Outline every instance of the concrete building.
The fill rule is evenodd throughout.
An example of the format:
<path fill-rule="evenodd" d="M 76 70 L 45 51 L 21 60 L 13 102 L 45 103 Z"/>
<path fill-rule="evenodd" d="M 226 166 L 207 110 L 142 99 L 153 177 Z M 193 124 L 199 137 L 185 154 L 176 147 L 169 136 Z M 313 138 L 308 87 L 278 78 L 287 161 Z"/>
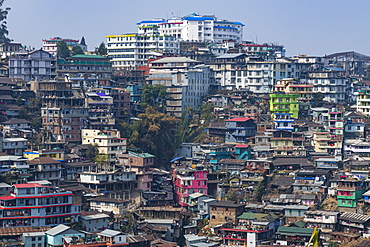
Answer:
<path fill-rule="evenodd" d="M 189 107 L 196 109 L 201 103 L 204 96 L 208 95 L 210 87 L 213 82 L 213 74 L 209 67 L 204 65 L 197 61 L 183 57 L 167 57 L 150 62 L 150 75 L 148 79 L 149 83 L 153 85 L 162 85 L 167 88 L 168 98 L 165 103 L 166 107 L 166 112 L 173 116 L 180 117 L 182 112 Z"/>
<path fill-rule="evenodd" d="M 133 70 L 141 66 L 146 66 L 149 59 L 155 58 L 164 54 L 174 55 L 179 53 L 179 45 L 175 38 L 169 35 L 159 34 L 158 27 L 149 25 L 139 28 L 138 33 L 131 33 L 115 35 L 107 35 L 106 37 L 107 41 L 108 57 L 111 60 L 113 69 L 118 70 Z"/>
<path fill-rule="evenodd" d="M 126 138 L 121 138 L 120 132 L 117 130 L 111 129 L 113 130 L 106 130 L 86 129 L 82 129 L 81 132 L 82 140 L 82 144 L 93 144 L 91 145 L 97 144 L 100 154 L 104 154 L 108 155 L 109 161 L 114 162 L 117 160 L 119 154 L 126 153 Z"/>
<path fill-rule="evenodd" d="M 225 223 L 225 222 L 232 223 L 236 223 L 237 221 L 237 217 L 241 215 L 244 211 L 244 206 L 243 204 L 239 204 L 233 201 L 218 201 L 220 202 L 212 203 L 210 206 L 210 225 L 214 226 Z"/>
<path fill-rule="evenodd" d="M 80 213 L 80 205 L 76 205 L 72 204 L 72 192 L 47 186 L 43 186 L 37 183 L 30 183 L 26 184 L 14 184 L 10 195 L 0 197 L 1 210 L 0 221 L 0 225 L 5 228 L 9 227 L 26 226 L 33 226 L 37 227 L 44 226 L 54 226 L 60 224 L 67 224 L 78 221 L 78 217 Z"/>
<path fill-rule="evenodd" d="M 78 46 L 80 46 L 85 53 L 87 50 L 87 48 L 86 44 L 82 44 L 78 42 L 80 41 L 75 39 L 56 37 L 53 37 L 53 38 L 41 40 L 43 41 L 43 44 L 42 49 L 47 52 L 55 56 L 57 55 L 57 47 L 59 42 L 64 41 L 69 49 L 70 50 L 72 51 L 73 47 Z"/>
<path fill-rule="evenodd" d="M 232 118 L 227 120 L 226 121 L 226 131 L 225 142 L 236 142 L 245 143 L 249 137 L 253 137 L 255 135 L 256 131 L 256 125 L 253 119 L 249 118 Z"/>
<path fill-rule="evenodd" d="M 24 51 L 20 51 L 16 53 L 9 58 L 9 78 L 21 78 L 26 81 L 37 80 L 53 80 L 56 76 L 56 61 L 54 57 L 49 53 L 40 49 L 28 52 Z"/>
<path fill-rule="evenodd" d="M 28 163 L 30 168 L 29 169 L 30 172 L 33 176 L 34 181 L 47 180 L 53 184 L 53 186 L 58 186 L 60 181 L 61 175 L 61 162 L 55 160 L 49 157 L 40 157 L 29 161 Z"/>
<path fill-rule="evenodd" d="M 137 23 L 139 29 L 156 26 L 159 33 L 169 35 L 177 39 L 187 41 L 214 42 L 232 41 L 241 42 L 243 39 L 243 30 L 244 24 L 236 21 L 231 21 L 224 19 L 220 19 L 214 15 L 201 15 L 194 13 L 181 17 L 174 17 L 167 19 L 160 19 L 145 20 Z"/>

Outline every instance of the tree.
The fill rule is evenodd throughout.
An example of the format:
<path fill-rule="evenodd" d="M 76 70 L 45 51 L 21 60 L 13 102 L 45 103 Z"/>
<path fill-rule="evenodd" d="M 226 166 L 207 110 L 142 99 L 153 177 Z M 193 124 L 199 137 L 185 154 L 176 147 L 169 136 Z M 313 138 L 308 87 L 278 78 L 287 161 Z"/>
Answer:
<path fill-rule="evenodd" d="M 59 43 L 58 41 L 57 48 L 57 57 L 60 57 L 65 58 L 70 57 L 70 51 L 65 42 L 64 41 L 60 41 Z"/>
<path fill-rule="evenodd" d="M 74 46 L 72 50 L 72 56 L 80 54 L 85 54 L 81 47 L 77 45 L 78 46 Z"/>
<path fill-rule="evenodd" d="M 0 0 L 0 43 L 5 43 L 13 41 L 7 37 L 9 33 L 9 32 L 6 25 L 7 25 L 6 19 L 7 19 L 8 12 L 10 11 L 10 8 L 8 7 L 4 9 L 1 8 L 1 7 L 5 1 L 6 0 Z"/>
<path fill-rule="evenodd" d="M 165 106 L 166 105 L 167 93 L 166 87 L 162 85 L 149 85 L 145 84 L 142 89 L 141 102 L 141 104 L 144 109 L 149 106 L 153 107 L 155 110 L 159 110 L 160 112 L 164 112 Z"/>
<path fill-rule="evenodd" d="M 86 45 L 86 42 L 84 37 L 82 37 L 80 43 L 82 45 Z"/>
<path fill-rule="evenodd" d="M 160 112 L 149 106 L 145 109 L 145 113 L 139 114 L 138 116 L 141 120 L 134 122 L 134 130 L 129 140 L 130 143 L 139 148 L 143 151 L 155 155 L 155 161 L 156 165 L 164 167 L 169 165 L 169 161 L 173 156 L 177 147 L 174 134 L 176 126 L 179 120 L 176 118 Z"/>
<path fill-rule="evenodd" d="M 324 98 L 324 94 L 320 92 L 316 93 L 315 92 L 312 96 L 313 102 L 314 102 L 313 106 L 316 107 L 321 105 Z"/>
<path fill-rule="evenodd" d="M 86 152 L 86 158 L 90 160 L 94 160 L 95 158 L 99 153 L 98 145 L 96 143 L 94 144 L 88 144 Z"/>
<path fill-rule="evenodd" d="M 95 52 L 97 55 L 106 56 L 107 54 L 107 49 L 104 43 L 105 42 L 103 42 L 99 45 L 100 46 L 95 48 Z"/>

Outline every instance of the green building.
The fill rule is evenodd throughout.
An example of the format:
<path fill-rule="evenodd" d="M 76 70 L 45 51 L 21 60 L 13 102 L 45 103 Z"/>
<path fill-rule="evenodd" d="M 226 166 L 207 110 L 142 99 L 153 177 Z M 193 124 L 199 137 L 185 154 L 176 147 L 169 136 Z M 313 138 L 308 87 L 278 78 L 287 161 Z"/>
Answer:
<path fill-rule="evenodd" d="M 338 182 L 337 192 L 337 196 L 338 206 L 341 207 L 354 208 L 358 205 L 358 200 L 362 198 L 362 194 L 366 192 L 365 181 L 356 177 L 352 176 L 341 176 L 341 178 Z"/>
<path fill-rule="evenodd" d="M 290 117 L 297 118 L 298 118 L 299 110 L 299 102 L 296 100 L 301 96 L 298 94 L 287 94 L 279 92 L 275 92 L 277 93 L 270 94 L 270 112 L 273 113 L 290 113 L 294 114 Z"/>

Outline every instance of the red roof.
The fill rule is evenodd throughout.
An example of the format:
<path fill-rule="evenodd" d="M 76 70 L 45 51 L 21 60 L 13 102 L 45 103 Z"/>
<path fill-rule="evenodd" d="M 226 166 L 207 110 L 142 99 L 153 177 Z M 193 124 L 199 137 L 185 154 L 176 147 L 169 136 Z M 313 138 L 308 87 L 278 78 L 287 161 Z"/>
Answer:
<path fill-rule="evenodd" d="M 2 196 L 4 197 L 0 197 L 0 200 L 4 200 L 2 201 L 6 200 L 10 200 L 17 199 L 15 197 L 11 196 Z"/>
<path fill-rule="evenodd" d="M 16 188 L 28 188 L 39 187 L 43 187 L 41 184 L 37 183 L 26 183 L 24 184 L 14 184 L 13 186 Z"/>
<path fill-rule="evenodd" d="M 245 148 L 250 146 L 247 144 L 238 144 L 234 146 L 237 148 Z"/>
<path fill-rule="evenodd" d="M 251 118 L 234 118 L 226 120 L 228 123 L 228 121 L 237 122 L 243 122 L 253 119 Z"/>

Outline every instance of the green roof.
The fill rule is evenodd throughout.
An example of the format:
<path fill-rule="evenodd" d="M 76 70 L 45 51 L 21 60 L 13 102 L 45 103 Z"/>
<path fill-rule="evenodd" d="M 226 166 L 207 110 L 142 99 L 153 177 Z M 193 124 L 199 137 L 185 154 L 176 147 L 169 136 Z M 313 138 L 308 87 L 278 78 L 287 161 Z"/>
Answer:
<path fill-rule="evenodd" d="M 151 154 L 147 153 L 140 153 L 128 152 L 131 154 L 138 157 L 145 158 L 154 158 L 155 156 Z"/>
<path fill-rule="evenodd" d="M 305 224 L 302 220 L 299 220 L 295 222 L 294 225 L 298 227 L 302 228 L 306 225 Z"/>
<path fill-rule="evenodd" d="M 90 55 L 78 54 L 71 57 L 74 58 L 79 58 L 94 59 L 105 59 L 107 58 L 99 55 Z"/>
<path fill-rule="evenodd" d="M 311 236 L 314 230 L 313 228 L 309 228 L 293 227 L 280 226 L 277 231 L 277 234 L 288 235 L 290 235 Z"/>
<path fill-rule="evenodd" d="M 278 216 L 270 214 L 258 213 L 248 212 L 244 212 L 243 214 L 237 217 L 238 219 L 247 220 L 265 221 L 270 222 L 274 221 Z"/>

